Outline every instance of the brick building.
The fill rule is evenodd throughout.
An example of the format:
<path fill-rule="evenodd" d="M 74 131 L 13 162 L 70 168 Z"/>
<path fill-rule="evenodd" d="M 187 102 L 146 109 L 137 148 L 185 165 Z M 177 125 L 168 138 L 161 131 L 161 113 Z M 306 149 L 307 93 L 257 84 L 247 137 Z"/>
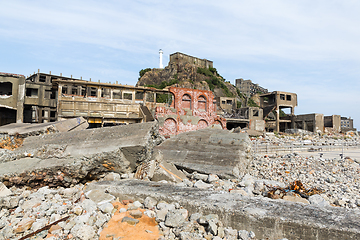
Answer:
<path fill-rule="evenodd" d="M 166 136 L 175 135 L 184 132 L 202 129 L 213 124 L 219 124 L 224 129 L 226 129 L 226 120 L 216 115 L 216 102 L 213 94 L 211 91 L 190 89 L 184 88 L 170 87 L 169 92 L 173 94 L 173 100 L 170 107 L 157 107 L 155 111 L 155 117 L 159 122 L 159 130 L 161 134 Z"/>

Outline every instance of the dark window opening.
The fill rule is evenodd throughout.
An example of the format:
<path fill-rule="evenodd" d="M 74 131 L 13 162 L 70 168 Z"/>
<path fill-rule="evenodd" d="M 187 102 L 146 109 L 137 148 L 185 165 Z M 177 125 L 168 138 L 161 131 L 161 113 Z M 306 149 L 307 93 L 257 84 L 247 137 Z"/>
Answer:
<path fill-rule="evenodd" d="M 89 96 L 93 97 L 97 97 L 97 88 L 94 87 L 90 87 L 89 90 Z"/>
<path fill-rule="evenodd" d="M 150 92 L 146 93 L 146 101 L 149 102 L 154 102 L 154 93 L 148 93 Z"/>
<path fill-rule="evenodd" d="M 259 115 L 259 111 L 257 110 L 253 110 L 253 116 L 254 116 L 258 117 Z"/>
<path fill-rule="evenodd" d="M 55 118 L 56 116 L 56 111 L 50 111 L 50 116 L 51 118 Z"/>
<path fill-rule="evenodd" d="M 46 76 L 40 75 L 39 78 L 39 82 L 46 82 Z"/>
<path fill-rule="evenodd" d="M 133 94 L 131 93 L 124 93 L 123 98 L 128 100 L 132 100 L 133 98 Z"/>
<path fill-rule="evenodd" d="M 82 87 L 81 88 L 81 96 L 84 96 L 85 98 L 86 94 L 86 88 Z"/>
<path fill-rule="evenodd" d="M 122 95 L 120 90 L 114 90 L 113 93 L 113 99 L 122 99 Z"/>
<path fill-rule="evenodd" d="M 29 97 L 33 97 L 38 96 L 38 89 L 32 88 L 27 88 L 26 91 L 26 96 Z"/>
<path fill-rule="evenodd" d="M 73 86 L 71 90 L 71 94 L 74 95 L 78 95 L 78 87 L 77 86 Z"/>
<path fill-rule="evenodd" d="M 135 98 L 137 100 L 143 100 L 144 96 L 144 92 L 140 91 L 136 91 Z"/>
<path fill-rule="evenodd" d="M 6 82 L 4 83 L 0 83 L 0 95 L 6 95 L 11 96 L 12 94 L 12 83 L 10 82 Z"/>
<path fill-rule="evenodd" d="M 232 105 L 232 100 L 226 100 L 226 103 L 230 105 Z"/>
<path fill-rule="evenodd" d="M 68 88 L 67 86 L 63 86 L 62 89 L 62 94 L 67 94 Z"/>
<path fill-rule="evenodd" d="M 280 94 L 280 100 L 285 100 L 285 94 Z"/>
<path fill-rule="evenodd" d="M 291 95 L 286 95 L 286 99 L 287 101 L 291 101 Z"/>
<path fill-rule="evenodd" d="M 101 97 L 104 98 L 110 98 L 111 96 L 111 89 L 106 88 L 102 88 L 101 91 Z"/>

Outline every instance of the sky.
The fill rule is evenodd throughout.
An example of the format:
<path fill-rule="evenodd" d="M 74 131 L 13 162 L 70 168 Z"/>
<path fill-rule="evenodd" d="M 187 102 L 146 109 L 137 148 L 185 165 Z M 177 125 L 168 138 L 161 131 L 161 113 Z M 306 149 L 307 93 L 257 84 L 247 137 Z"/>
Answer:
<path fill-rule="evenodd" d="M 192 0 L 172 1 L 148 0 L 144 1 L 132 0 L 110 1 L 74 0 L 50 1 L 0 0 L 0 72 L 21 74 L 28 76 L 38 71 L 77 78 L 89 79 L 135 85 L 141 69 L 159 67 L 159 48 L 164 52 L 163 63 L 166 67 L 171 53 L 179 52 L 213 61 L 215 67 L 224 78 L 234 84 L 237 78 L 249 79 L 272 91 L 284 91 L 298 93 L 298 105 L 295 109 L 295 114 L 321 113 L 326 116 L 335 114 L 353 118 L 355 127 L 360 128 L 360 81 L 360 1 L 356 0 L 304 0 L 300 1 L 278 0 L 226 0 L 222 1 L 208 0 Z"/>

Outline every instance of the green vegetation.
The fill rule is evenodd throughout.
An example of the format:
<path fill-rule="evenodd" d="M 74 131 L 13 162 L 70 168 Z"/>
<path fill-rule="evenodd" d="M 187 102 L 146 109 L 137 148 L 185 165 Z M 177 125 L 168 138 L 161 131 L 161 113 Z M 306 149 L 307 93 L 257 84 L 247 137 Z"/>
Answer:
<path fill-rule="evenodd" d="M 286 117 L 287 115 L 284 111 L 280 109 L 279 116 L 282 117 Z"/>
<path fill-rule="evenodd" d="M 159 85 L 152 84 L 150 85 L 145 85 L 145 87 L 152 87 L 158 89 L 162 89 L 168 86 L 172 86 L 171 85 L 179 83 L 178 79 L 173 79 L 169 82 L 164 81 Z"/>
<path fill-rule="evenodd" d="M 197 69 L 197 73 L 204 75 L 210 78 L 205 80 L 208 84 L 211 91 L 212 89 L 212 92 L 215 88 L 216 87 L 223 89 L 224 92 L 227 97 L 234 97 L 234 94 L 230 92 L 228 88 L 224 82 L 226 80 L 218 74 L 216 68 L 204 68 L 198 67 Z"/>
<path fill-rule="evenodd" d="M 241 108 L 242 104 L 240 101 L 237 101 L 237 108 Z"/>
<path fill-rule="evenodd" d="M 259 107 L 254 101 L 253 99 L 249 98 L 248 101 L 248 106 L 251 107 Z"/>
<path fill-rule="evenodd" d="M 141 77 L 147 72 L 151 71 L 151 68 L 147 68 L 145 69 L 141 69 L 139 72 L 139 81 Z"/>
<path fill-rule="evenodd" d="M 161 94 L 157 93 L 156 96 L 156 102 L 159 103 L 166 103 L 171 104 L 172 100 L 172 95 L 167 93 Z"/>
<path fill-rule="evenodd" d="M 244 99 L 244 96 L 243 95 L 238 88 L 234 86 L 236 89 L 237 93 L 240 98 Z"/>

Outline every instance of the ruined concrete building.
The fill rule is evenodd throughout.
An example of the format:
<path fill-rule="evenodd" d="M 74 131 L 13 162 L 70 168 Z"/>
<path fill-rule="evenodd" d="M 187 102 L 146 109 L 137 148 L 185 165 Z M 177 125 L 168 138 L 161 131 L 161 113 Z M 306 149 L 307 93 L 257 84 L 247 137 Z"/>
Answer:
<path fill-rule="evenodd" d="M 156 107 L 155 117 L 159 122 L 159 130 L 162 135 L 169 136 L 178 134 L 184 132 L 202 129 L 213 124 L 217 124 L 221 126 L 221 128 L 226 129 L 226 120 L 216 115 L 216 102 L 213 94 L 211 91 L 182 88 L 170 87 L 169 92 L 174 95 L 170 107 Z"/>
<path fill-rule="evenodd" d="M 352 117 L 341 117 L 341 131 L 345 132 L 346 131 L 356 131 L 356 128 L 353 127 L 353 119 L 350 118 Z"/>
<path fill-rule="evenodd" d="M 259 92 L 264 93 L 268 93 L 268 89 L 262 87 L 257 84 L 251 82 L 253 81 L 249 80 L 245 80 L 241 78 L 240 79 L 236 79 L 235 82 L 236 87 L 240 90 L 240 92 L 248 97 L 250 97 L 255 94 Z"/>
<path fill-rule="evenodd" d="M 0 126 L 10 123 L 21 122 L 23 121 L 23 109 L 25 86 L 25 76 L 16 74 L 0 73 Z"/>
<path fill-rule="evenodd" d="M 182 64 L 183 65 L 186 63 L 190 63 L 205 68 L 213 67 L 213 62 L 211 61 L 210 60 L 197 58 L 189 55 L 184 54 L 184 53 L 177 52 L 170 55 L 170 57 L 169 65 L 172 63 L 174 63 L 178 65 Z"/>
<path fill-rule="evenodd" d="M 0 110 L 0 125 L 17 122 L 32 123 L 40 123 L 51 122 L 78 117 L 82 117 L 86 119 L 92 128 L 107 125 L 127 124 L 154 121 L 154 116 L 160 121 L 160 129 L 164 135 L 173 135 L 183 132 L 200 129 L 213 124 L 218 124 L 226 130 L 226 120 L 216 115 L 216 101 L 211 91 L 178 88 L 174 87 L 163 90 L 145 87 L 137 87 L 126 85 L 108 83 L 94 82 L 37 72 L 25 80 L 25 76 L 13 74 L 0 74 Z"/>
<path fill-rule="evenodd" d="M 263 110 L 263 115 L 266 121 L 266 131 L 286 131 L 284 129 L 295 128 L 295 118 L 294 109 L 297 105 L 297 95 L 294 93 L 275 91 L 260 95 L 260 106 Z M 284 116 L 280 116 L 280 109 L 290 109 L 290 114 Z"/>

